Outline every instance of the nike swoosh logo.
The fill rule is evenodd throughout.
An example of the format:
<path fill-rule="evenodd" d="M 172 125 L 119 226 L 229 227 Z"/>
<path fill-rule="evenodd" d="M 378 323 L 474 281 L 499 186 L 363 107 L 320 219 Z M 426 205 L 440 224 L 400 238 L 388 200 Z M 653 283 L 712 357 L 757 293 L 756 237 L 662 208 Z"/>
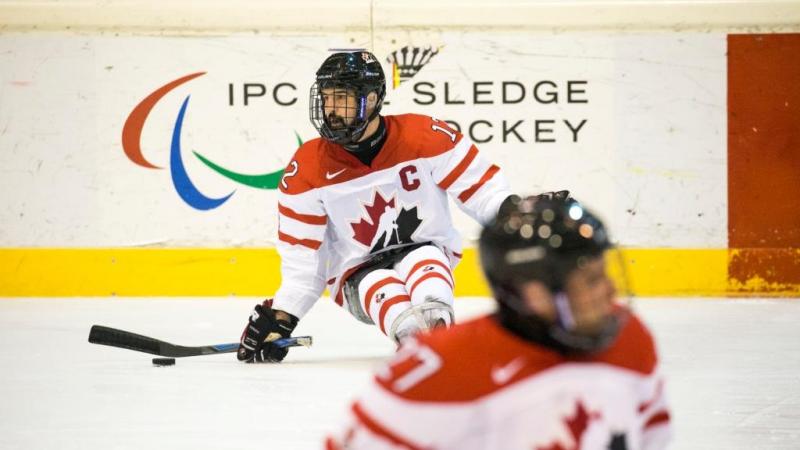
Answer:
<path fill-rule="evenodd" d="M 497 385 L 501 385 L 505 384 L 513 378 L 520 370 L 524 368 L 526 361 L 524 357 L 519 357 L 502 366 L 494 366 L 492 369 L 490 374 L 493 382 Z"/>
<path fill-rule="evenodd" d="M 326 171 L 326 176 L 325 174 L 327 180 L 330 180 L 336 177 L 345 171 L 347 170 L 345 169 L 340 169 L 342 170 L 333 173 L 327 172 Z"/>

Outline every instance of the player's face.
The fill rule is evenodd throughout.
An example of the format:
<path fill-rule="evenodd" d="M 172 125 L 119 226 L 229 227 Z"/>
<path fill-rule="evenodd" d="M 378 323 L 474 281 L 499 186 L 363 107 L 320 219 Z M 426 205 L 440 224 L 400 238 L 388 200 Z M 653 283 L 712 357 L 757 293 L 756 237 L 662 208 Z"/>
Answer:
<path fill-rule="evenodd" d="M 343 88 L 322 88 L 321 95 L 323 100 L 324 116 L 328 126 L 334 129 L 340 129 L 353 124 L 357 113 L 357 99 L 355 93 L 351 90 Z"/>
<path fill-rule="evenodd" d="M 593 335 L 600 332 L 613 312 L 614 302 L 616 291 L 613 282 L 608 276 L 605 257 L 601 256 L 589 260 L 568 275 L 565 282 L 565 291 L 570 303 L 575 323 L 575 332 L 586 335 Z"/>

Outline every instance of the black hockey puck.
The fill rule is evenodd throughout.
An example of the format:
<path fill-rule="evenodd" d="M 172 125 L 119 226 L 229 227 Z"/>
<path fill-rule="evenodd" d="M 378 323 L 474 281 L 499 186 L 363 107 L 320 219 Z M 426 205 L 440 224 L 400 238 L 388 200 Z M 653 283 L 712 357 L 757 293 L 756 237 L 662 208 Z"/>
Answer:
<path fill-rule="evenodd" d="M 153 365 L 160 366 L 168 366 L 175 365 L 176 361 L 175 358 L 153 358 L 152 361 Z"/>

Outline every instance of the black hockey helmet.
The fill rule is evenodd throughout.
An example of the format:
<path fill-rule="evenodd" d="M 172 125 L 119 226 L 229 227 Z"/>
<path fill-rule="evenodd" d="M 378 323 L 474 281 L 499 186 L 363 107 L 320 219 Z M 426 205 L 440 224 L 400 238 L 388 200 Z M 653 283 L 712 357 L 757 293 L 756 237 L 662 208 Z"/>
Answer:
<path fill-rule="evenodd" d="M 604 225 L 597 217 L 573 198 L 544 198 L 537 196 L 523 198 L 512 196 L 503 203 L 495 220 L 482 230 L 479 245 L 481 266 L 500 306 L 500 314 L 505 316 L 504 323 L 511 323 L 522 334 L 533 333 L 538 335 L 539 341 L 567 352 L 590 352 L 603 348 L 612 341 L 619 329 L 619 317 L 611 317 L 596 335 L 587 336 L 575 333 L 571 326 L 569 300 L 563 291 L 567 277 L 573 270 L 602 255 L 611 245 Z M 523 306 L 519 286 L 528 281 L 539 281 L 547 287 L 553 296 L 558 317 L 554 323 L 547 323 Z"/>
<path fill-rule="evenodd" d="M 379 114 L 386 92 L 385 74 L 377 58 L 370 52 L 363 50 L 333 53 L 324 61 L 316 73 L 316 81 L 312 86 L 310 92 L 310 121 L 323 138 L 340 145 L 354 144 L 362 137 L 369 122 Z M 325 114 L 325 106 L 322 90 L 330 89 L 354 96 L 356 101 L 353 109 L 346 114 L 354 119 L 349 124 L 342 121 L 334 123 Z M 377 96 L 377 101 L 372 111 L 367 110 L 367 96 L 374 91 Z"/>
<path fill-rule="evenodd" d="M 562 289 L 565 277 L 573 269 L 577 267 L 581 258 L 588 258 L 601 255 L 610 245 L 605 228 L 601 221 L 574 199 L 551 199 L 534 196 L 523 199 L 515 196 L 504 202 L 494 222 L 484 228 L 480 237 L 480 259 L 488 280 L 492 284 L 500 283 L 505 284 L 533 280 L 541 281 L 552 291 L 556 292 Z"/>

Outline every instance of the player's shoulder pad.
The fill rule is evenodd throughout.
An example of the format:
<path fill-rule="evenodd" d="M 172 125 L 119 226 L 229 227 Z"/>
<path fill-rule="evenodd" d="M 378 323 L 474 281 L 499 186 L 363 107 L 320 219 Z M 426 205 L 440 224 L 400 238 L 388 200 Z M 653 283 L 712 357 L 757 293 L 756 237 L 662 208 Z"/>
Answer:
<path fill-rule="evenodd" d="M 446 122 L 429 116 L 417 114 L 404 114 L 393 116 L 386 116 L 386 120 L 390 121 L 389 127 L 397 130 L 404 145 L 411 145 L 418 157 L 433 157 L 448 151 L 455 147 L 463 138 L 462 134 Z"/>
<path fill-rule="evenodd" d="M 284 170 L 284 173 L 278 187 L 282 193 L 293 195 L 299 194 L 315 188 L 319 183 L 322 178 L 322 167 L 324 159 L 326 142 L 321 138 L 315 138 L 304 143 L 297 149 Z"/>
<path fill-rule="evenodd" d="M 654 339 L 648 328 L 634 313 L 630 312 L 615 342 L 607 349 L 592 357 L 595 360 L 644 374 L 650 374 L 655 370 L 658 361 L 657 352 Z"/>

